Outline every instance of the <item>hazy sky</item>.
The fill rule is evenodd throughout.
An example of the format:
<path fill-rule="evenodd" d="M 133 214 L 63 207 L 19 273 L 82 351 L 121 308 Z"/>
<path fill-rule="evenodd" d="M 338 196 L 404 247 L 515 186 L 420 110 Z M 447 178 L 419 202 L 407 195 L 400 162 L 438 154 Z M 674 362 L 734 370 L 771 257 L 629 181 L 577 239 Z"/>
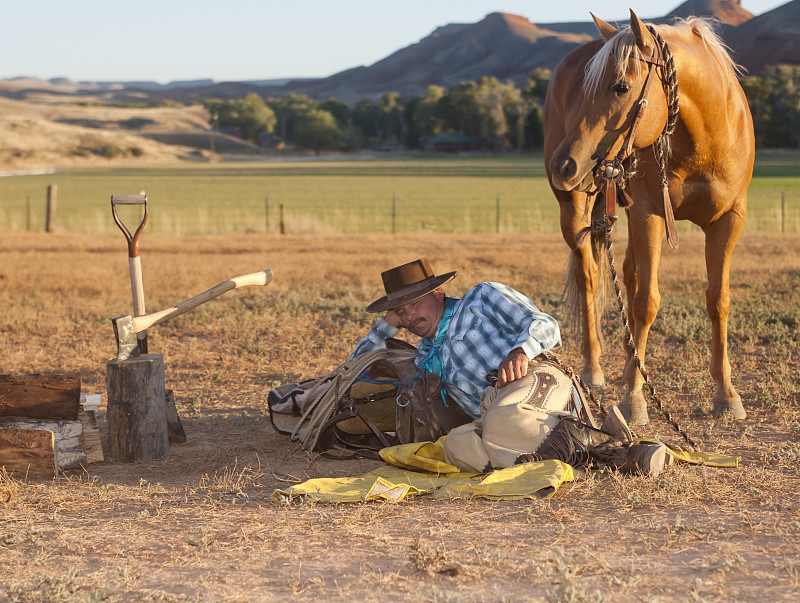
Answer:
<path fill-rule="evenodd" d="M 352 67 L 371 64 L 431 33 L 436 27 L 452 23 L 475 23 L 494 11 L 521 15 L 536 23 L 590 20 L 590 9 L 609 22 L 627 18 L 629 6 L 643 19 L 661 16 L 681 4 L 682 0 L 663 3 L 644 0 L 402 0 L 390 2 L 375 0 L 45 0 L 0 0 L 0 13 L 4 27 L 0 42 L 0 78 L 27 76 L 46 78 L 65 76 L 77 80 L 153 80 L 161 82 L 196 79 L 235 80 L 327 76 Z M 785 3 L 789 0 L 742 0 L 743 7 L 757 16 Z"/>

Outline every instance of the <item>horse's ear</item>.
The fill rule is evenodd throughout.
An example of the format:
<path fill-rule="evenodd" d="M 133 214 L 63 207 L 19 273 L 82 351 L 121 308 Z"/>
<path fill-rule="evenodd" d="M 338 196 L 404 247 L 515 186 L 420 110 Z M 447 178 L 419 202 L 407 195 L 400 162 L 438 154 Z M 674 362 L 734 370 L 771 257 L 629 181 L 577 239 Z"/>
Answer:
<path fill-rule="evenodd" d="M 590 12 L 591 15 L 599 32 L 605 41 L 607 42 L 617 34 L 618 30 L 612 25 L 598 18 L 597 16 Z"/>
<path fill-rule="evenodd" d="M 644 56 L 648 57 L 652 55 L 653 51 L 652 36 L 648 31 L 646 26 L 631 9 L 630 12 L 630 29 L 634 36 L 637 46 Z"/>

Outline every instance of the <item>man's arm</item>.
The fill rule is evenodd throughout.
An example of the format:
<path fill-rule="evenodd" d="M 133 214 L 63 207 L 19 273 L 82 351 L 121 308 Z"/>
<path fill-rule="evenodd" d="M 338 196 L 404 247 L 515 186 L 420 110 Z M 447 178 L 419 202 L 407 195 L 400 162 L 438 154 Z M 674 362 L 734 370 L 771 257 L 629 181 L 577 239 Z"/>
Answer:
<path fill-rule="evenodd" d="M 484 303 L 495 313 L 495 318 L 502 325 L 501 330 L 505 332 L 505 338 L 512 348 L 498 366 L 498 387 L 502 387 L 509 383 L 527 375 L 529 362 L 543 351 L 561 346 L 560 330 L 555 319 L 539 310 L 526 296 L 511 288 L 497 283 L 491 283 Z"/>
<path fill-rule="evenodd" d="M 371 328 L 366 337 L 359 341 L 349 359 L 377 349 L 385 348 L 385 339 L 393 337 L 398 333 L 400 324 L 399 319 L 394 311 L 390 310 L 385 316 L 378 320 L 376 324 Z"/>

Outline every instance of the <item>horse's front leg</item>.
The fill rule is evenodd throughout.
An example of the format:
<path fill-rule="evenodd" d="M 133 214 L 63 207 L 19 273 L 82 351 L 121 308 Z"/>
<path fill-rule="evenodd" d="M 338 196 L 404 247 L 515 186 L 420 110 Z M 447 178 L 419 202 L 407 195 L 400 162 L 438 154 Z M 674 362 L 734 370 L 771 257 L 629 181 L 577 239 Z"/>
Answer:
<path fill-rule="evenodd" d="M 601 343 L 599 336 L 599 317 L 597 311 L 596 295 L 601 294 L 598 290 L 598 284 L 599 270 L 593 254 L 591 243 L 573 250 L 573 274 L 580 296 L 580 316 L 582 335 L 581 351 L 584 363 L 580 376 L 583 381 L 592 388 L 602 388 L 605 384 L 603 371 L 600 365 Z"/>
<path fill-rule="evenodd" d="M 650 328 L 655 319 L 660 306 L 660 294 L 658 288 L 658 272 L 661 250 L 661 244 L 665 229 L 663 219 L 655 214 L 632 223 L 630 231 L 629 249 L 633 247 L 633 255 L 630 259 L 636 258 L 635 275 L 629 280 L 626 273 L 626 285 L 635 284 L 635 289 L 628 310 L 630 316 L 633 340 L 639 361 L 644 365 L 647 340 Z M 642 389 L 644 379 L 635 360 L 628 349 L 628 359 L 625 370 L 626 391 L 619 405 L 620 410 L 630 424 L 644 424 L 648 423 L 647 404 Z M 631 215 L 630 220 L 636 219 Z"/>
<path fill-rule="evenodd" d="M 716 384 L 716 389 L 713 401 L 713 411 L 715 418 L 728 412 L 736 419 L 745 419 L 746 415 L 741 399 L 732 384 L 727 342 L 727 326 L 730 307 L 730 295 L 729 284 L 731 255 L 742 230 L 744 217 L 730 210 L 719 219 L 704 228 L 706 241 L 705 248 L 708 282 L 706 294 L 707 311 L 712 325 L 712 352 L 710 372 Z"/>
<path fill-rule="evenodd" d="M 579 245 L 577 234 L 591 223 L 586 213 L 586 196 L 581 194 L 555 191 L 560 203 L 560 222 L 563 238 L 571 249 L 570 270 L 568 278 L 572 279 L 577 290 L 577 299 L 569 300 L 578 313 L 582 336 L 581 351 L 584 362 L 580 377 L 589 387 L 600 388 L 604 386 L 604 375 L 600 365 L 601 346 L 596 299 L 599 276 L 599 271 L 592 247 L 591 237 L 585 237 Z M 566 291 L 570 293 L 569 286 Z"/>

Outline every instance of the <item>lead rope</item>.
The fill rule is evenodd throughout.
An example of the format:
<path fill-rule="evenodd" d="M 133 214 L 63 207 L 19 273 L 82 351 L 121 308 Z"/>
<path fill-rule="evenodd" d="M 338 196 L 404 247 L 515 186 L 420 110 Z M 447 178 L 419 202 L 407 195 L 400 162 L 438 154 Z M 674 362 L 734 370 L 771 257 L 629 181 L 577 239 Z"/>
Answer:
<path fill-rule="evenodd" d="M 665 407 L 655 389 L 643 364 L 640 359 L 636 350 L 627 315 L 623 302 L 613 255 L 613 248 L 611 236 L 613 222 L 608 222 L 605 231 L 605 243 L 616 297 L 626 336 L 626 342 L 633 359 L 647 386 L 651 398 L 664 418 L 674 429 L 690 446 L 693 452 L 697 450 L 695 442 L 689 437 Z"/>
<path fill-rule="evenodd" d="M 659 186 L 662 193 L 665 224 L 668 244 L 674 249 L 678 249 L 678 239 L 673 210 L 668 190 L 668 181 L 666 173 L 667 153 L 664 148 L 669 142 L 676 126 L 679 109 L 679 100 L 677 72 L 675 68 L 673 55 L 665 41 L 653 26 L 648 26 L 648 29 L 658 44 L 664 61 L 662 81 L 668 101 L 668 117 L 664 129 L 659 137 L 652 145 L 659 169 Z"/>
<path fill-rule="evenodd" d="M 574 382 L 578 383 L 585 395 L 600 411 L 603 416 L 607 416 L 608 412 L 604 405 L 595 397 L 591 389 L 574 370 L 572 366 L 565 364 L 558 356 L 548 351 L 544 351 L 538 356 L 543 358 L 557 367 L 569 378 Z"/>

